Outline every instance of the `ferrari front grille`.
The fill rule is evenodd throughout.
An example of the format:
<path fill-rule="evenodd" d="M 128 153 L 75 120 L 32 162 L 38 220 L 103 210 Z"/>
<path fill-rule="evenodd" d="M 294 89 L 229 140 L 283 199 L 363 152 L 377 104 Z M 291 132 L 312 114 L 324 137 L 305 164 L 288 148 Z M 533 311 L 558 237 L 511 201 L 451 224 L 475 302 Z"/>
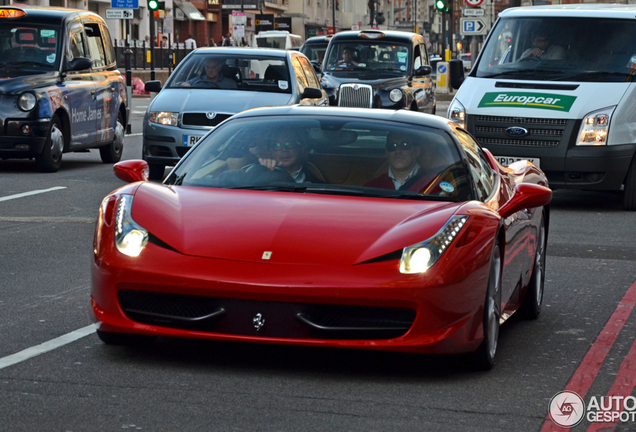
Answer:
<path fill-rule="evenodd" d="M 315 304 L 263 301 L 256 301 L 151 292 L 136 290 L 121 290 L 118 294 L 120 305 L 126 316 L 135 321 L 156 326 L 226 334 L 283 338 L 340 339 L 387 339 L 399 337 L 407 332 L 413 323 L 416 313 L 414 309 L 402 308 Z M 261 326 L 255 326 L 256 322 L 262 322 Z"/>
<path fill-rule="evenodd" d="M 212 117 L 212 113 L 199 112 L 187 112 L 183 113 L 182 120 L 182 125 L 187 126 L 210 127 L 216 126 L 223 121 L 231 117 L 231 114 L 216 114 Z"/>
<path fill-rule="evenodd" d="M 368 85 L 354 84 L 342 84 L 339 89 L 338 102 L 338 106 L 344 107 L 367 108 L 371 108 L 373 99 L 372 100 L 373 92 L 372 87 Z"/>

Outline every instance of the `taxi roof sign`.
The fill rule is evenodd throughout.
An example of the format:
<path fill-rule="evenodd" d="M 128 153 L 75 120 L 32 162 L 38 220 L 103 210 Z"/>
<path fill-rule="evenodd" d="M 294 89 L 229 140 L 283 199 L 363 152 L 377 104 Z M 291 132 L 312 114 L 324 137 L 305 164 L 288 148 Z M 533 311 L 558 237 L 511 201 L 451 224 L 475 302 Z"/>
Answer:
<path fill-rule="evenodd" d="M 0 18 L 17 18 L 21 17 L 26 16 L 26 12 L 25 11 L 21 9 L 7 8 L 0 8 Z"/>

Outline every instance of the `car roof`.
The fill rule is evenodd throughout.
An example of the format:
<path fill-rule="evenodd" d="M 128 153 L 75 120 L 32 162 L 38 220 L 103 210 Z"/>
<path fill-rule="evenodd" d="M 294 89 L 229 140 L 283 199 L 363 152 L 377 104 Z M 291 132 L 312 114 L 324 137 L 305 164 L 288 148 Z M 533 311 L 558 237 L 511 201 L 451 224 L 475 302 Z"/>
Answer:
<path fill-rule="evenodd" d="M 306 40 L 304 44 L 306 45 L 313 44 L 317 44 L 328 43 L 334 35 L 324 35 L 322 36 L 317 36 L 311 37 Z"/>
<path fill-rule="evenodd" d="M 636 5 L 632 4 L 613 4 L 591 3 L 589 4 L 540 5 L 539 6 L 510 8 L 501 12 L 498 16 L 507 18 L 514 17 L 565 17 L 616 18 L 633 19 L 636 12 Z"/>
<path fill-rule="evenodd" d="M 257 48 L 235 47 L 204 47 L 196 49 L 193 53 L 193 55 L 203 55 L 213 53 L 220 53 L 234 55 L 263 55 L 284 58 L 289 54 L 289 50 L 285 50 L 270 48 Z"/>
<path fill-rule="evenodd" d="M 374 40 L 390 42 L 409 42 L 415 38 L 424 39 L 421 35 L 409 32 L 395 31 L 364 30 L 362 31 L 346 31 L 338 33 L 332 37 L 332 41 L 349 40 Z M 366 34 L 372 37 L 365 38 L 362 34 Z"/>
<path fill-rule="evenodd" d="M 14 5 L 7 6 L 0 6 L 0 10 L 7 9 L 16 9 L 24 11 L 27 14 L 23 17 L 13 18 L 7 19 L 13 22 L 24 22 L 48 24 L 60 25 L 68 18 L 73 16 L 82 15 L 95 17 L 102 21 L 104 20 L 96 14 L 85 10 L 65 8 L 45 7 L 41 7 L 17 5 Z"/>
<path fill-rule="evenodd" d="M 269 116 L 328 116 L 340 119 L 345 118 L 371 120 L 381 120 L 405 123 L 409 123 L 420 126 L 425 126 L 450 131 L 452 127 L 448 119 L 438 116 L 406 110 L 391 110 L 359 108 L 324 107 L 292 105 L 290 106 L 268 107 L 256 108 L 244 111 L 233 116 L 230 121 L 234 119 Z"/>

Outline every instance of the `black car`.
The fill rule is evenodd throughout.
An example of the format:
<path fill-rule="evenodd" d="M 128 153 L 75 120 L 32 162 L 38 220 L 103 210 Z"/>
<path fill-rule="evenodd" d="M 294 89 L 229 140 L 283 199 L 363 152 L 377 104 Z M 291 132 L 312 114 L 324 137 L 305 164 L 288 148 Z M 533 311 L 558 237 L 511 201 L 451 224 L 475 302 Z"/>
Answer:
<path fill-rule="evenodd" d="M 310 61 L 316 70 L 317 74 L 321 75 L 321 68 L 329 42 L 334 35 L 325 35 L 323 36 L 317 36 L 307 39 L 300 48 L 300 52 L 304 54 Z"/>
<path fill-rule="evenodd" d="M 407 109 L 435 114 L 436 104 L 434 87 L 425 40 L 420 34 L 396 31 L 372 31 L 367 30 L 342 32 L 333 36 L 328 46 L 322 69 L 321 85 L 330 97 L 330 105 L 367 108 Z"/>
<path fill-rule="evenodd" d="M 82 10 L 27 7 L 0 6 L 0 126 L 0 158 L 34 158 L 38 169 L 44 172 L 55 172 L 60 168 L 63 153 L 99 148 L 102 161 L 106 163 L 118 162 L 121 158 L 128 113 L 125 81 L 116 66 L 115 55 L 108 29 L 104 20 L 96 14 Z"/>

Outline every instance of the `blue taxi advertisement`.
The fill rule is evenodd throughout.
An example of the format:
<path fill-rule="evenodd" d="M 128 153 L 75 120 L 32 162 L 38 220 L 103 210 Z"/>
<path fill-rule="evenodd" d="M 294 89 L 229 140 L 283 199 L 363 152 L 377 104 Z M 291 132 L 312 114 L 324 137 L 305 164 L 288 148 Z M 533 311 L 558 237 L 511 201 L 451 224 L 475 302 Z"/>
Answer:
<path fill-rule="evenodd" d="M 129 111 L 124 79 L 116 67 L 115 55 L 108 29 L 103 19 L 94 13 L 80 10 L 6 6 L 0 8 L 0 127 L 0 159 L 29 158 L 35 159 L 36 168 L 43 172 L 55 172 L 61 167 L 63 153 L 99 149 L 103 163 L 117 163 L 121 158 Z"/>

